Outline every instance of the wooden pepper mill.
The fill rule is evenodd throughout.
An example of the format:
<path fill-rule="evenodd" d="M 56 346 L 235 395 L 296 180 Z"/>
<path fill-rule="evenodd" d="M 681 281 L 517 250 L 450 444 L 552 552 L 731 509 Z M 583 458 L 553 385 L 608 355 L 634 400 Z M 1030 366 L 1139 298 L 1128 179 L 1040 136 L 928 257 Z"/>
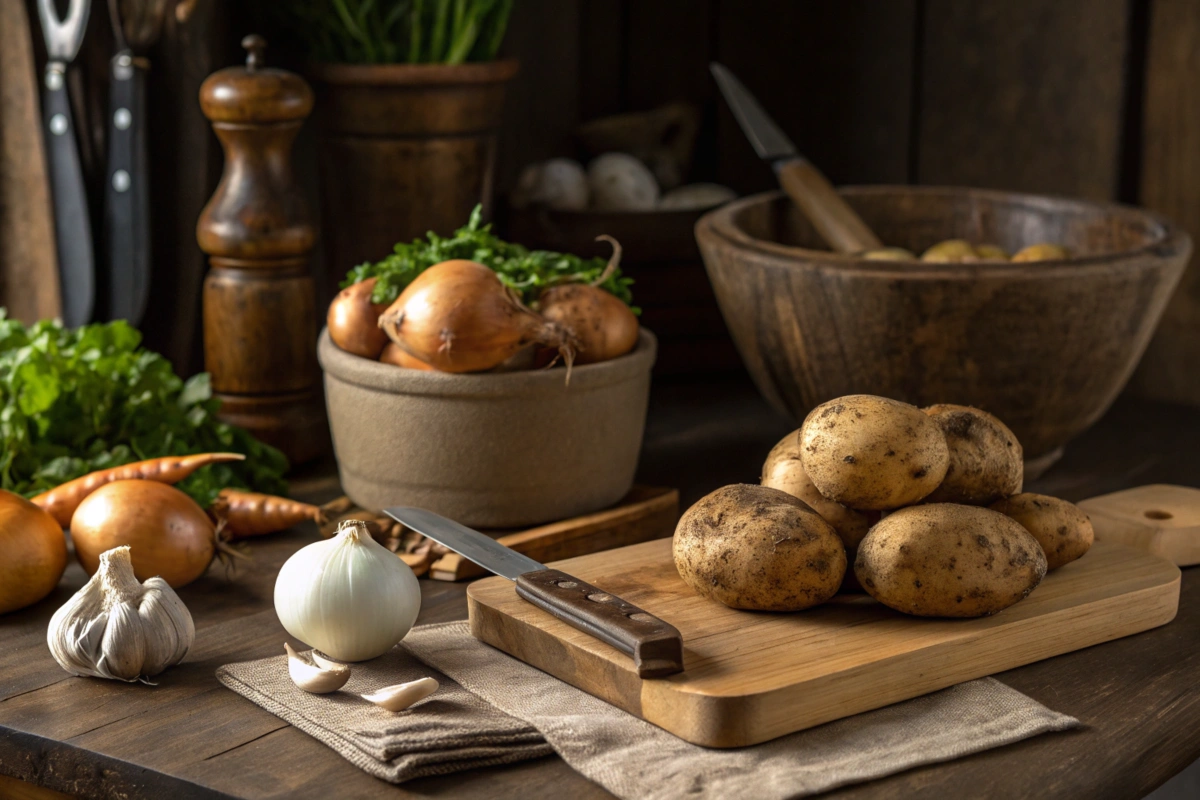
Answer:
<path fill-rule="evenodd" d="M 222 402 L 220 418 L 243 427 L 283 451 L 294 464 L 310 460 L 329 450 L 329 438 L 315 353 L 316 332 L 315 287 L 306 265 L 315 234 L 290 167 L 290 149 L 303 121 L 312 112 L 313 93 L 304 80 L 291 72 L 264 67 L 265 39 L 252 34 L 241 41 L 248 52 L 246 67 L 227 67 L 207 77 L 200 90 L 200 105 L 225 150 L 225 168 L 219 185 L 198 219 L 197 237 L 200 248 L 210 256 L 210 270 L 204 282 L 203 305 L 205 361 L 215 394 Z"/>

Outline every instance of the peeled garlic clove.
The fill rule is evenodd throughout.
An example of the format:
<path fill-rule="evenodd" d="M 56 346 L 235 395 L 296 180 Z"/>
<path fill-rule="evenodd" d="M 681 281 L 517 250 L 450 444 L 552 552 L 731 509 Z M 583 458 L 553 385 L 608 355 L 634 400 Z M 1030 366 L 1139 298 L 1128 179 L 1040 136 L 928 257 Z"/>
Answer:
<path fill-rule="evenodd" d="M 349 669 L 349 665 L 332 660 L 322 654 L 316 650 L 310 652 L 310 656 L 317 666 L 327 670 Z"/>
<path fill-rule="evenodd" d="M 351 674 L 350 668 L 345 665 L 336 665 L 327 661 L 330 667 L 315 666 L 302 659 L 286 641 L 285 646 L 288 656 L 289 675 L 298 688 L 310 693 L 321 694 L 336 691 L 346 684 Z"/>
<path fill-rule="evenodd" d="M 395 712 L 401 711 L 434 693 L 439 687 L 439 682 L 429 676 L 414 681 L 383 688 L 373 693 L 361 695 L 363 699 L 373 703 L 387 710 Z"/>

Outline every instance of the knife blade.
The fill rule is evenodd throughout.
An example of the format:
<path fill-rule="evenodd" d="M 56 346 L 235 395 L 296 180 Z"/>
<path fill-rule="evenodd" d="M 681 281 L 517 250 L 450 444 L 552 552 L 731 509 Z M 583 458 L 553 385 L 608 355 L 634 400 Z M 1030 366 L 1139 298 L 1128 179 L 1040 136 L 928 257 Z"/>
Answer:
<path fill-rule="evenodd" d="M 882 243 L 866 224 L 841 197 L 822 173 L 806 159 L 799 155 L 794 145 L 741 82 L 723 65 L 713 62 L 709 67 L 721 92 L 743 132 L 760 158 L 770 163 L 782 187 L 812 223 L 817 231 L 834 250 L 844 253 L 855 253 L 882 248 Z"/>
<path fill-rule="evenodd" d="M 546 566 L 474 530 L 427 510 L 408 507 L 384 508 L 385 514 L 411 529 L 447 547 L 486 569 L 515 582 L 517 595 L 566 623 L 630 655 L 640 678 L 662 677 L 683 671 L 682 636 L 675 627 L 631 604 L 582 580 Z"/>

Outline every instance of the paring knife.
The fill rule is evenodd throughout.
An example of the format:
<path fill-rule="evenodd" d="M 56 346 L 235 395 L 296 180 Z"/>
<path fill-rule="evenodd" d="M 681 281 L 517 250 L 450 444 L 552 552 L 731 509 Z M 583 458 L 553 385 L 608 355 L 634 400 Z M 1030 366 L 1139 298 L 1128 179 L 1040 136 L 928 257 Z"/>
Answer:
<path fill-rule="evenodd" d="M 552 570 L 480 533 L 432 512 L 417 508 L 397 507 L 383 510 L 389 517 L 439 543 L 488 570 L 515 582 L 517 595 L 568 624 L 632 656 L 638 675 L 643 678 L 661 677 L 682 672 L 682 636 L 674 626 L 598 588 L 558 570 Z"/>
<path fill-rule="evenodd" d="M 60 20 L 54 0 L 38 0 L 38 10 L 48 54 L 43 83 L 43 117 L 55 219 L 56 240 L 63 305 L 63 321 L 67 327 L 76 327 L 91 321 L 95 294 L 93 235 L 78 143 L 67 91 L 66 68 L 77 54 L 84 36 L 90 9 L 90 0 L 70 0 L 67 17 Z"/>
<path fill-rule="evenodd" d="M 881 248 L 883 244 L 856 213 L 850 208 L 818 169 L 797 153 L 794 145 L 767 114 L 741 82 L 724 66 L 714 62 L 709 66 L 721 92 L 746 136 L 759 156 L 771 164 L 782 187 L 813 224 L 816 230 L 834 250 L 844 253 L 854 253 Z"/>

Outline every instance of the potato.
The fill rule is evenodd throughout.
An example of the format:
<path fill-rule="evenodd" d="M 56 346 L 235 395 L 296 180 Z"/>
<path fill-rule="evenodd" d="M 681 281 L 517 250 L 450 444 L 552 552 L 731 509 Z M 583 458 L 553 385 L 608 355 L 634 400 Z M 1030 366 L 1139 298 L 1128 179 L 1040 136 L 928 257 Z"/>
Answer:
<path fill-rule="evenodd" d="M 936 489 L 945 476 L 949 461 L 948 446 L 940 428 L 931 418 L 913 406 L 890 399 L 866 395 L 850 395 L 822 404 L 809 413 L 800 430 L 803 469 L 823 496 L 856 510 L 886 510 L 915 503 Z"/>
<path fill-rule="evenodd" d="M 858 254 L 858 257 L 866 260 L 883 261 L 911 261 L 916 260 L 915 255 L 910 251 L 904 248 L 898 247 L 884 247 L 866 251 Z"/>
<path fill-rule="evenodd" d="M 1050 260 L 1060 260 L 1068 258 L 1070 254 L 1067 249 L 1059 245 L 1051 243 L 1040 243 L 1024 247 L 1011 257 L 1011 262 L 1030 262 Z"/>
<path fill-rule="evenodd" d="M 674 562 L 681 577 L 696 593 L 734 608 L 770 611 L 795 611 L 818 605 L 836 594 L 847 567 L 845 550 L 835 531 L 811 507 L 785 492 L 761 486 L 738 484 L 716 490 L 693 505 L 680 519 L 673 540 Z"/>
<path fill-rule="evenodd" d="M 1023 450 L 1013 433 L 996 417 L 977 408 L 948 404 L 940 404 L 925 408 L 924 412 L 938 424 L 945 436 L 949 450 L 949 463 L 943 482 L 923 500 L 928 503 L 946 502 L 973 505 L 988 505 L 998 500 L 1020 492 L 1023 484 Z"/>
<path fill-rule="evenodd" d="M 977 617 L 996 613 L 1026 597 L 1045 576 L 1047 561 L 1036 539 L 1018 523 L 1000 513 L 980 507 L 945 503 L 914 506 L 891 513 L 874 526 L 860 545 L 853 570 L 866 591 L 878 601 L 898 611 L 919 616 L 946 617 Z"/>
<path fill-rule="evenodd" d="M 952 239 L 939 242 L 926 250 L 921 256 L 921 260 L 927 262 L 971 262 L 980 260 L 974 247 L 964 239 Z"/>
<path fill-rule="evenodd" d="M 974 247 L 975 253 L 980 260 L 991 261 L 1009 261 L 1009 255 L 1007 251 L 995 244 L 984 243 Z"/>
<path fill-rule="evenodd" d="M 858 545 L 879 517 L 879 512 L 854 510 L 822 496 L 804 470 L 800 458 L 800 433 L 798 429 L 781 439 L 768 455 L 762 471 L 761 485 L 784 491 L 806 503 L 822 517 L 834 529 L 846 548 L 848 565 L 853 563 Z M 851 569 L 847 569 L 840 591 L 862 591 Z"/>
<path fill-rule="evenodd" d="M 1023 493 L 993 503 L 990 508 L 1011 518 L 1024 527 L 1038 542 L 1045 553 L 1049 570 L 1053 570 L 1079 558 L 1087 552 L 1094 540 L 1093 526 L 1085 513 L 1072 503 L 1054 497 L 1030 493 Z"/>

